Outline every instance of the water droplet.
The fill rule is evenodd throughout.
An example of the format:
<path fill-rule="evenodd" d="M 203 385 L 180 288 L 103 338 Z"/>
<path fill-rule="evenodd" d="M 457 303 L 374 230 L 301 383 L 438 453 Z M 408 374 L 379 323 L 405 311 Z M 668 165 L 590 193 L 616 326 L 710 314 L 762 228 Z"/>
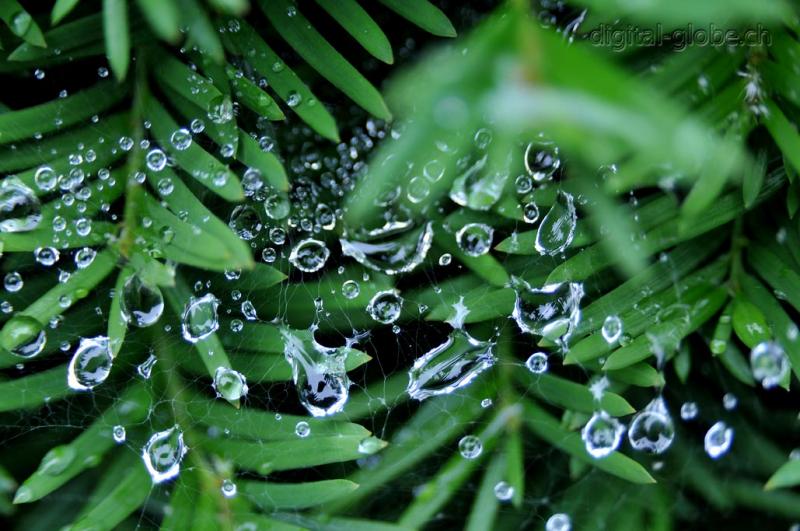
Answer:
<path fill-rule="evenodd" d="M 76 251 L 73 258 L 77 268 L 80 269 L 85 269 L 91 265 L 97 255 L 97 251 L 89 247 L 84 247 Z"/>
<path fill-rule="evenodd" d="M 29 316 L 22 314 L 18 314 L 11 318 L 9 322 L 3 329 L 3 339 L 6 344 L 15 345 L 10 349 L 13 354 L 23 358 L 29 359 L 35 357 L 43 351 L 46 344 L 47 337 L 42 325 L 35 319 Z"/>
<path fill-rule="evenodd" d="M 219 324 L 217 310 L 219 305 L 219 301 L 213 294 L 209 293 L 199 298 L 191 297 L 184 310 L 182 321 L 182 334 L 185 339 L 193 344 L 204 339 L 213 333 L 219 328 Z"/>
<path fill-rule="evenodd" d="M 729 411 L 733 410 L 737 407 L 738 403 L 738 399 L 734 394 L 730 393 L 726 393 L 723 397 L 723 407 Z"/>
<path fill-rule="evenodd" d="M 685 421 L 692 420 L 696 418 L 699 412 L 698 405 L 694 402 L 687 402 L 682 405 L 680 411 L 681 418 Z"/>
<path fill-rule="evenodd" d="M 571 519 L 568 514 L 562 513 L 557 513 L 550 516 L 547 521 L 545 525 L 545 531 L 571 531 L 572 527 Z"/>
<path fill-rule="evenodd" d="M 105 381 L 109 375 L 113 364 L 113 359 L 108 338 L 103 336 L 92 338 L 82 338 L 69 364 L 67 374 L 67 383 L 70 388 L 77 391 L 90 390 Z"/>
<path fill-rule="evenodd" d="M 167 161 L 167 157 L 165 153 L 160 149 L 154 148 L 147 153 L 145 159 L 147 167 L 151 170 L 155 172 L 162 171 L 166 167 Z"/>
<path fill-rule="evenodd" d="M 764 341 L 755 346 L 751 351 L 750 356 L 750 362 L 752 373 L 755 379 L 760 382 L 765 389 L 769 389 L 779 385 L 789 372 L 789 363 L 783 348 L 779 343 L 772 341 Z"/>
<path fill-rule="evenodd" d="M 672 419 L 662 397 L 658 396 L 651 401 L 644 409 L 635 415 L 628 432 L 629 441 L 632 447 L 637 450 L 655 454 L 660 454 L 667 450 L 674 440 L 675 433 Z"/>
<path fill-rule="evenodd" d="M 345 363 L 350 349 L 346 347 L 329 348 L 319 344 L 310 331 L 298 331 L 283 327 L 280 332 L 284 343 L 284 356 L 292 368 L 293 378 L 301 404 L 315 417 L 331 415 L 342 410 L 348 399 L 350 382 L 346 372 Z"/>
<path fill-rule="evenodd" d="M 377 452 L 384 447 L 384 443 L 379 439 L 375 437 L 367 437 L 359 442 L 358 449 L 359 453 L 367 455 L 373 454 Z"/>
<path fill-rule="evenodd" d="M 535 248 L 540 254 L 553 256 L 561 253 L 569 246 L 573 239 L 577 221 L 577 215 L 572 194 L 559 190 L 556 196 L 556 200 L 542 220 L 538 229 L 535 244 Z"/>
<path fill-rule="evenodd" d="M 262 222 L 258 213 L 252 206 L 246 205 L 239 205 L 232 211 L 228 225 L 242 240 L 249 241 L 256 237 L 263 227 Z"/>
<path fill-rule="evenodd" d="M 137 366 L 137 372 L 142 378 L 146 380 L 151 377 L 152 370 L 159 359 L 153 354 L 151 353 L 146 360 Z"/>
<path fill-rule="evenodd" d="M 54 170 L 49 166 L 43 166 L 38 168 L 34 176 L 34 182 L 39 189 L 43 191 L 51 191 L 56 188 L 58 180 L 58 176 Z"/>
<path fill-rule="evenodd" d="M 161 483 L 179 475 L 181 462 L 188 449 L 184 444 L 183 433 L 177 425 L 166 430 L 154 433 L 146 443 L 142 451 L 142 457 L 146 468 L 154 483 Z"/>
<path fill-rule="evenodd" d="M 264 202 L 265 211 L 268 217 L 275 220 L 280 220 L 288 216 L 291 210 L 291 204 L 287 195 L 279 192 L 274 192 L 267 196 Z"/>
<path fill-rule="evenodd" d="M 346 280 L 342 285 L 341 291 L 343 296 L 348 299 L 353 299 L 359 296 L 360 291 L 360 287 L 358 283 L 354 280 Z"/>
<path fill-rule="evenodd" d="M 429 351 L 416 360 L 409 372 L 409 382 L 407 391 L 413 399 L 423 400 L 429 397 L 448 394 L 471 383 L 476 377 L 495 363 L 494 343 L 474 338 L 461 328 L 452 331 L 445 342 Z"/>
<path fill-rule="evenodd" d="M 401 313 L 404 300 L 396 289 L 377 292 L 368 303 L 366 310 L 374 321 L 384 324 L 390 324 L 396 321 L 399 317 Z"/>
<path fill-rule="evenodd" d="M 229 479 L 225 479 L 221 485 L 221 492 L 225 498 L 232 498 L 236 496 L 237 492 L 237 485 L 233 481 Z"/>
<path fill-rule="evenodd" d="M 391 275 L 410 272 L 418 266 L 425 258 L 431 246 L 433 237 L 433 224 L 429 222 L 415 229 L 413 225 L 388 224 L 384 227 L 370 231 L 361 239 L 340 239 L 341 246 L 343 255 L 352 257 L 365 267 Z"/>
<path fill-rule="evenodd" d="M 156 286 L 151 286 L 143 282 L 138 275 L 131 275 L 124 284 L 122 296 L 120 300 L 120 309 L 125 322 L 141 328 L 150 326 L 158 321 L 164 311 L 164 301 L 160 289 Z"/>
<path fill-rule="evenodd" d="M 5 275 L 3 283 L 5 290 L 11 293 L 14 293 L 19 291 L 23 288 L 24 284 L 22 277 L 18 272 L 10 272 Z"/>
<path fill-rule="evenodd" d="M 287 105 L 293 108 L 299 106 L 302 101 L 302 96 L 296 91 L 293 90 L 288 93 L 286 100 Z"/>
<path fill-rule="evenodd" d="M 513 496 L 515 492 L 513 486 L 504 481 L 499 481 L 494 487 L 494 493 L 496 498 L 501 501 L 506 501 L 510 500 Z"/>
<path fill-rule="evenodd" d="M 540 214 L 539 207 L 535 202 L 531 201 L 522 206 L 523 219 L 526 223 L 531 224 L 535 223 L 538 221 Z"/>
<path fill-rule="evenodd" d="M 525 167 L 531 177 L 537 182 L 542 182 L 552 180 L 561 165 L 558 147 L 552 142 L 545 140 L 537 140 L 528 144 L 525 151 L 524 158 Z"/>
<path fill-rule="evenodd" d="M 704 448 L 707 454 L 713 459 L 717 459 L 729 451 L 733 441 L 734 431 L 723 422 L 719 421 L 712 426 L 707 432 L 704 438 Z"/>
<path fill-rule="evenodd" d="M 310 435 L 311 431 L 309 424 L 305 421 L 299 421 L 295 427 L 295 433 L 298 437 L 302 438 L 306 438 Z"/>
<path fill-rule="evenodd" d="M 212 385 L 217 395 L 229 401 L 235 401 L 247 395 L 248 389 L 245 376 L 237 371 L 226 367 L 218 367 L 215 372 Z"/>
<path fill-rule="evenodd" d="M 115 425 L 112 430 L 112 434 L 113 440 L 118 444 L 123 444 L 126 440 L 126 428 L 121 425 Z"/>
<path fill-rule="evenodd" d="M 537 289 L 533 288 L 525 281 L 517 277 L 512 277 L 511 284 L 516 294 L 515 306 L 512 312 L 512 317 L 516 322 L 522 332 L 544 337 L 556 343 L 565 351 L 568 347 L 568 342 L 572 333 L 579 323 L 581 315 L 580 302 L 584 294 L 583 285 L 579 283 L 572 283 L 550 284 Z"/>
<path fill-rule="evenodd" d="M 615 451 L 619 446 L 625 431 L 624 425 L 605 411 L 599 411 L 594 413 L 582 430 L 581 435 L 588 453 L 595 459 L 605 458 Z"/>
<path fill-rule="evenodd" d="M 484 408 L 488 408 L 492 406 L 494 404 L 493 403 L 492 399 L 488 398 L 486 398 L 481 401 L 481 407 Z"/>
<path fill-rule="evenodd" d="M 290 263 L 302 271 L 310 273 L 318 271 L 323 268 L 330 255 L 330 251 L 326 246 L 324 242 L 311 238 L 307 238 L 299 242 L 292 250 L 289 257 Z"/>
<path fill-rule="evenodd" d="M 623 325 L 621 319 L 615 315 L 611 315 L 606 317 L 602 326 L 601 332 L 604 339 L 608 344 L 612 344 L 618 341 L 622 334 L 623 330 Z"/>
<path fill-rule="evenodd" d="M 490 251 L 493 239 L 494 229 L 486 224 L 480 223 L 469 223 L 461 228 L 456 234 L 456 240 L 460 249 L 469 256 L 475 257 L 483 255 Z"/>
<path fill-rule="evenodd" d="M 170 138 L 172 145 L 177 149 L 181 151 L 188 149 L 192 143 L 192 136 L 190 131 L 184 127 L 173 132 Z"/>
<path fill-rule="evenodd" d="M 546 372 L 548 369 L 548 355 L 543 352 L 535 352 L 528 357 L 525 364 L 529 371 L 535 374 L 540 374 Z"/>
<path fill-rule="evenodd" d="M 461 438 L 458 444 L 459 451 L 462 456 L 467 459 L 473 459 L 478 457 L 482 452 L 483 448 L 481 440 L 476 436 L 472 435 L 468 435 Z"/>
<path fill-rule="evenodd" d="M 452 255 L 449 253 L 443 253 L 439 258 L 438 262 L 440 266 L 448 266 L 452 261 Z"/>
<path fill-rule="evenodd" d="M 34 192 L 15 177 L 6 177 L 0 184 L 0 232 L 13 233 L 33 230 L 38 226 L 42 218 L 41 204 Z"/>
<path fill-rule="evenodd" d="M 35 258 L 38 263 L 44 266 L 49 267 L 55 264 L 59 260 L 60 256 L 60 252 L 56 248 L 52 247 L 38 247 L 34 252 Z"/>

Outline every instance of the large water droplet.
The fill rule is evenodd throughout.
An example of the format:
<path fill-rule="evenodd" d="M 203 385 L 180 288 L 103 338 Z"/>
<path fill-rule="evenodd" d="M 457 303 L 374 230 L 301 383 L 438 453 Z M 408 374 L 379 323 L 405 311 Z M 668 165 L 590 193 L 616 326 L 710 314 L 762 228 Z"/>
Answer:
<path fill-rule="evenodd" d="M 399 317 L 401 313 L 404 300 L 396 289 L 392 289 L 378 292 L 374 295 L 368 304 L 366 310 L 374 321 L 384 324 L 390 324 L 396 321 Z"/>
<path fill-rule="evenodd" d="M 108 338 L 103 336 L 92 338 L 82 338 L 69 364 L 67 374 L 67 382 L 70 389 L 81 391 L 90 390 L 105 381 L 109 375 L 113 364 L 113 359 Z"/>
<path fill-rule="evenodd" d="M 188 449 L 184 444 L 183 433 L 177 425 L 166 430 L 154 433 L 143 447 L 142 456 L 145 466 L 154 483 L 161 483 L 179 475 L 181 462 Z"/>
<path fill-rule="evenodd" d="M 42 219 L 41 204 L 35 193 L 18 179 L 14 177 L 6 177 L 0 184 L 0 231 L 9 233 L 29 231 L 35 229 Z"/>
<path fill-rule="evenodd" d="M 343 255 L 351 257 L 366 267 L 391 275 L 410 272 L 424 260 L 430 248 L 433 237 L 433 223 L 427 223 L 417 228 L 406 226 L 389 226 L 369 232 L 363 237 L 356 239 L 340 239 Z"/>
<path fill-rule="evenodd" d="M 723 422 L 719 421 L 712 426 L 707 432 L 704 438 L 704 448 L 707 454 L 713 459 L 717 459 L 727 453 L 730 448 L 733 441 L 734 431 Z"/>
<path fill-rule="evenodd" d="M 432 349 L 416 360 L 409 372 L 409 382 L 407 391 L 413 399 L 423 400 L 429 397 L 448 394 L 469 384 L 480 374 L 495 363 L 494 342 L 477 340 L 460 328 L 452 331 L 446 341 Z"/>
<path fill-rule="evenodd" d="M 594 413 L 582 430 L 581 435 L 588 453 L 595 459 L 605 458 L 615 451 L 619 446 L 625 431 L 624 425 L 604 411 L 599 411 Z"/>
<path fill-rule="evenodd" d="M 572 194 L 562 191 L 558 191 L 555 202 L 540 223 L 537 233 L 535 244 L 535 248 L 541 255 L 556 255 L 561 253 L 569 246 L 573 239 L 577 221 L 577 215 Z"/>
<path fill-rule="evenodd" d="M 33 358 L 42 352 L 45 347 L 47 338 L 43 326 L 35 319 L 29 316 L 22 314 L 18 314 L 13 317 L 3 329 L 2 334 L 3 343 L 10 345 L 12 353 L 23 358 Z"/>
<path fill-rule="evenodd" d="M 218 367 L 215 372 L 212 385 L 217 395 L 229 401 L 235 401 L 247 395 L 248 389 L 245 376 L 237 371 L 226 367 Z"/>
<path fill-rule="evenodd" d="M 750 363 L 752 372 L 755 379 L 760 382 L 765 389 L 770 389 L 780 384 L 787 374 L 789 370 L 789 363 L 783 348 L 779 343 L 771 341 L 764 341 L 755 346 L 750 353 Z"/>
<path fill-rule="evenodd" d="M 120 302 L 120 309 L 125 322 L 138 327 L 146 327 L 156 323 L 163 313 L 164 301 L 160 289 L 156 286 L 152 286 L 143 282 L 138 275 L 131 275 L 124 284 L 122 296 Z"/>
<path fill-rule="evenodd" d="M 320 270 L 326 263 L 330 255 L 330 251 L 326 246 L 324 242 L 311 238 L 307 238 L 299 242 L 292 250 L 288 259 L 294 266 L 302 271 L 310 273 Z"/>
<path fill-rule="evenodd" d="M 298 331 L 283 327 L 280 332 L 284 343 L 284 356 L 292 368 L 293 378 L 300 401 L 313 416 L 327 416 L 341 411 L 348 399 L 350 382 L 346 372 L 345 363 L 350 349 L 346 347 L 331 348 L 320 345 L 310 331 Z"/>
<path fill-rule="evenodd" d="M 242 240 L 249 241 L 256 237 L 263 227 L 262 222 L 258 213 L 252 206 L 246 205 L 239 205 L 232 211 L 229 222 L 230 227 Z"/>
<path fill-rule="evenodd" d="M 655 454 L 660 454 L 667 450 L 672 443 L 675 435 L 674 425 L 665 402 L 662 397 L 658 396 L 651 401 L 644 409 L 635 415 L 628 432 L 629 441 L 632 447 L 637 450 Z"/>
<path fill-rule="evenodd" d="M 513 277 L 511 284 L 517 294 L 512 316 L 522 332 L 540 336 L 556 343 L 565 351 L 568 347 L 568 342 L 572 333 L 579 323 L 581 315 L 580 302 L 584 293 L 582 283 L 566 283 L 545 285 L 541 288 L 532 288 L 529 283 L 517 277 Z"/>
<path fill-rule="evenodd" d="M 220 301 L 213 294 L 209 293 L 200 298 L 191 297 L 185 308 L 182 319 L 182 334 L 185 339 L 191 343 L 195 343 L 204 339 L 213 333 L 218 329 L 219 325 L 217 310 Z"/>

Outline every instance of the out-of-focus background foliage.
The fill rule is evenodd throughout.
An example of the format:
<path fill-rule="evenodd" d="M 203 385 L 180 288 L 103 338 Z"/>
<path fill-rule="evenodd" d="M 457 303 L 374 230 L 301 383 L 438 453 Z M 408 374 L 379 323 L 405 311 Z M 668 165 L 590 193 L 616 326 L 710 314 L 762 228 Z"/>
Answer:
<path fill-rule="evenodd" d="M 800 138 L 795 124 L 800 113 L 800 6 L 793 0 L 574 0 L 452 1 L 402 0 L 59 0 L 47 2 L 0 0 L 0 269 L 0 511 L 9 529 L 548 529 L 792 529 L 800 519 L 800 404 L 796 392 L 800 353 L 796 320 L 800 306 Z"/>

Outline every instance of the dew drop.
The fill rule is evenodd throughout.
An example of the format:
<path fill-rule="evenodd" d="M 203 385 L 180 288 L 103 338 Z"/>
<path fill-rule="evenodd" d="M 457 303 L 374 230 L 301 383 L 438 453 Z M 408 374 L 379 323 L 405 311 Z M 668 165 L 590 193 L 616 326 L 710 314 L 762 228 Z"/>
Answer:
<path fill-rule="evenodd" d="M 729 451 L 733 441 L 734 431 L 723 422 L 719 421 L 710 428 L 705 435 L 704 440 L 704 448 L 707 454 L 713 459 L 718 459 Z"/>
<path fill-rule="evenodd" d="M 167 157 L 165 153 L 160 149 L 154 148 L 147 153 L 145 157 L 145 161 L 148 168 L 155 172 L 159 172 L 163 170 L 166 166 L 167 162 Z"/>
<path fill-rule="evenodd" d="M 634 416 L 628 434 L 630 444 L 636 450 L 656 454 L 660 454 L 667 450 L 672 443 L 675 435 L 674 425 L 665 402 L 662 397 L 658 396 L 651 401 L 645 408 Z"/>
<path fill-rule="evenodd" d="M 246 241 L 252 240 L 259 234 L 263 227 L 262 222 L 258 213 L 252 206 L 246 205 L 238 205 L 232 212 L 228 224 L 231 229 L 242 239 Z"/>
<path fill-rule="evenodd" d="M 373 270 L 382 272 L 389 275 L 395 275 L 412 271 L 424 260 L 431 246 L 434 233 L 432 222 L 418 227 L 401 223 L 390 223 L 380 228 L 369 231 L 357 238 L 341 238 L 340 242 L 343 255 L 352 257 L 361 264 Z"/>
<path fill-rule="evenodd" d="M 228 401 L 236 401 L 247 395 L 248 389 L 245 376 L 237 371 L 226 367 L 218 367 L 215 372 L 212 385 L 218 396 L 223 398 Z"/>
<path fill-rule="evenodd" d="M 43 327 L 37 320 L 32 317 L 22 314 L 18 314 L 13 317 L 3 329 L 2 335 L 4 343 L 8 345 L 14 345 L 10 350 L 12 354 L 27 359 L 33 358 L 42 352 L 46 345 L 47 337 Z"/>
<path fill-rule="evenodd" d="M 343 296 L 348 299 L 353 299 L 359 296 L 360 291 L 360 287 L 358 283 L 354 280 L 346 280 L 342 285 L 341 291 Z"/>
<path fill-rule="evenodd" d="M 538 374 L 545 373 L 548 369 L 548 355 L 543 352 L 535 352 L 528 357 L 525 363 L 526 367 L 531 373 Z"/>
<path fill-rule="evenodd" d="M 500 481 L 495 485 L 493 490 L 496 498 L 500 501 L 508 501 L 513 497 L 514 493 L 514 488 L 508 483 L 504 481 Z"/>
<path fill-rule="evenodd" d="M 599 411 L 594 413 L 581 432 L 581 436 L 587 451 L 593 458 L 598 459 L 605 458 L 618 449 L 625 431 L 624 425 L 605 411 Z"/>
<path fill-rule="evenodd" d="M 563 252 L 571 243 L 574 236 L 577 220 L 577 215 L 572 194 L 559 190 L 556 196 L 556 200 L 542 220 L 538 229 L 534 248 L 542 255 L 554 256 Z"/>
<path fill-rule="evenodd" d="M 123 444 L 126 440 L 126 428 L 121 425 L 115 425 L 112 430 L 112 434 L 113 440 L 118 444 Z"/>
<path fill-rule="evenodd" d="M 191 297 L 184 310 L 182 321 L 182 334 L 185 339 L 193 344 L 206 338 L 216 331 L 219 327 L 219 323 L 217 311 L 220 302 L 213 294 L 209 293 L 199 298 Z"/>
<path fill-rule="evenodd" d="M 151 286 L 143 282 L 138 275 L 131 275 L 124 284 L 122 296 L 120 300 L 120 309 L 125 322 L 141 328 L 151 326 L 159 320 L 164 310 L 164 301 L 160 289 L 156 286 Z"/>
<path fill-rule="evenodd" d="M 69 364 L 67 374 L 67 383 L 70 388 L 77 391 L 84 391 L 92 389 L 106 380 L 110 373 L 113 363 L 113 359 L 108 338 L 103 336 L 92 338 L 82 338 Z"/>
<path fill-rule="evenodd" d="M 401 313 L 404 301 L 397 290 L 393 289 L 378 292 L 374 295 L 367 305 L 366 310 L 373 320 L 379 323 L 386 324 L 394 323 L 399 317 Z"/>
<path fill-rule="evenodd" d="M 568 514 L 562 513 L 557 513 L 550 516 L 546 522 L 545 527 L 545 531 L 571 531 L 572 527 L 571 519 Z"/>
<path fill-rule="evenodd" d="M 543 337 L 558 344 L 565 351 L 568 347 L 568 342 L 573 331 L 580 321 L 581 313 L 580 302 L 584 294 L 583 285 L 579 283 L 566 283 L 545 285 L 541 288 L 533 288 L 525 281 L 516 277 L 512 277 L 511 285 L 516 294 L 515 306 L 512 312 L 512 317 L 516 322 L 522 332 Z"/>
<path fill-rule="evenodd" d="M 482 452 L 483 448 L 481 440 L 476 436 L 472 435 L 468 435 L 461 438 L 458 444 L 458 448 L 461 455 L 466 459 L 476 459 Z"/>
<path fill-rule="evenodd" d="M 40 471 L 45 474 L 52 476 L 58 475 L 65 471 L 70 464 L 75 460 L 77 453 L 74 447 L 70 445 L 60 445 L 50 449 L 43 458 L 40 465 Z"/>
<path fill-rule="evenodd" d="M 779 385 L 789 372 L 789 363 L 783 348 L 779 343 L 772 341 L 765 341 L 758 344 L 751 350 L 750 357 L 750 363 L 753 376 L 756 380 L 760 382 L 765 389 L 770 389 Z"/>
<path fill-rule="evenodd" d="M 552 142 L 545 140 L 537 140 L 528 144 L 525 151 L 524 158 L 525 167 L 532 179 L 537 182 L 541 182 L 552 180 L 561 165 L 558 147 Z"/>
<path fill-rule="evenodd" d="M 221 485 L 221 492 L 225 498 L 232 498 L 236 496 L 237 492 L 237 485 L 233 481 L 229 479 L 225 479 Z"/>
<path fill-rule="evenodd" d="M 611 315 L 606 317 L 602 326 L 601 332 L 604 339 L 608 344 L 612 344 L 618 341 L 622 334 L 623 330 L 623 325 L 621 319 L 615 315 Z"/>
<path fill-rule="evenodd" d="M 192 136 L 190 131 L 184 127 L 173 132 L 170 138 L 171 144 L 177 149 L 181 151 L 188 149 L 192 143 Z"/>
<path fill-rule="evenodd" d="M 181 462 L 188 449 L 184 444 L 183 433 L 177 425 L 166 430 L 154 433 L 145 444 L 142 451 L 142 457 L 146 468 L 154 483 L 161 483 L 179 475 Z"/>
<path fill-rule="evenodd" d="M 37 262 L 38 263 L 46 267 L 49 267 L 53 265 L 59 260 L 60 256 L 60 252 L 56 248 L 52 247 L 39 247 L 34 251 L 34 255 Z"/>
<path fill-rule="evenodd" d="M 469 256 L 473 257 L 477 257 L 488 253 L 491 249 L 493 239 L 494 229 L 486 224 L 480 223 L 469 223 L 461 228 L 456 234 L 456 240 L 460 249 Z"/>
<path fill-rule="evenodd" d="M 305 421 L 299 421 L 295 427 L 295 433 L 298 437 L 302 438 L 306 438 L 310 435 L 311 431 L 309 424 Z"/>
<path fill-rule="evenodd" d="M 692 420 L 696 418 L 699 412 L 698 405 L 694 402 L 687 402 L 682 405 L 680 411 L 681 418 L 685 421 Z"/>
<path fill-rule="evenodd" d="M 151 376 L 152 370 L 159 359 L 155 355 L 151 353 L 146 360 L 137 366 L 137 372 L 142 379 L 148 380 Z"/>
<path fill-rule="evenodd" d="M 7 177 L 0 184 L 0 232 L 11 233 L 30 231 L 38 226 L 42 218 L 42 211 L 41 204 L 35 193 L 18 179 L 14 177 Z"/>
<path fill-rule="evenodd" d="M 409 372 L 408 395 L 417 400 L 423 400 L 429 397 L 449 394 L 458 389 L 466 386 L 496 362 L 494 354 L 494 343 L 487 341 L 481 341 L 471 336 L 463 329 L 457 328 L 452 331 L 445 342 L 427 352 L 416 360 Z"/>
<path fill-rule="evenodd" d="M 289 256 L 290 263 L 300 270 L 304 272 L 310 273 L 318 271 L 323 268 L 330 255 L 330 251 L 326 246 L 324 242 L 311 238 L 307 238 L 299 242 L 292 250 Z"/>

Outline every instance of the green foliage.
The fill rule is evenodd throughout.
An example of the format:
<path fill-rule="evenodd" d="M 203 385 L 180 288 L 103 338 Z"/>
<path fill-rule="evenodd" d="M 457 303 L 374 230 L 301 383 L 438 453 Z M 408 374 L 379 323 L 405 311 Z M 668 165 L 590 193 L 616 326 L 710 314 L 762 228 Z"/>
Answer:
<path fill-rule="evenodd" d="M 0 313 L 0 411 L 4 451 L 0 464 L 0 514 L 19 529 L 300 529 L 539 528 L 555 512 L 569 515 L 575 529 L 660 529 L 777 526 L 800 520 L 800 466 L 789 455 L 798 432 L 792 385 L 800 373 L 800 229 L 798 225 L 800 150 L 797 58 L 800 54 L 796 2 L 575 0 L 568 5 L 514 0 L 488 8 L 415 0 L 207 0 L 59 0 L 48 6 L 8 0 L 0 8 L 0 74 L 9 90 L 0 95 L 0 206 L 10 206 L 9 190 L 23 190 L 39 220 L 25 231 L 2 228 L 20 214 L 0 211 L 0 243 L 6 287 Z M 768 42 L 729 48 L 689 44 L 684 51 L 630 44 L 621 54 L 592 44 L 582 32 L 612 22 L 676 29 L 689 23 L 768 28 Z M 450 355 L 460 360 L 477 345 L 490 351 L 493 365 L 470 382 L 419 402 L 409 395 L 409 370 L 442 330 L 462 329 Z M 581 432 L 602 414 L 622 419 L 628 429 L 663 396 L 674 420 L 675 440 L 665 454 L 651 458 L 626 443 L 603 457 L 592 456 Z M 567 338 L 518 326 L 526 287 L 546 291 L 559 285 L 581 290 L 580 309 Z M 386 260 L 419 259 L 398 275 L 345 246 L 399 220 L 402 251 Z M 78 353 L 90 338 L 108 338 L 108 375 L 95 366 L 96 387 L 72 383 Z M 347 405 L 318 418 L 296 391 L 350 380 Z M 159 481 L 147 448 L 159 436 L 179 433 L 185 445 L 167 484 Z M 554 177 L 533 181 L 526 148 L 532 140 L 553 142 L 561 165 Z M 767 346 L 781 352 L 788 369 L 773 383 L 753 369 L 753 353 Z M 721 419 L 734 430 L 733 447 L 719 456 L 703 451 L 703 433 Z M 404 298 L 400 319 L 386 326 L 369 314 L 377 296 L 394 290 Z M 155 326 L 137 327 L 125 305 L 152 295 L 164 309 Z M 325 246 L 324 269 L 300 267 L 296 251 L 303 237 Z M 474 252 L 461 238 L 470 223 L 491 228 L 490 248 Z M 483 450 L 468 459 L 458 447 L 463 435 L 477 435 Z M 529 370 L 525 361 L 535 350 L 549 353 L 547 372 Z M 214 292 L 212 320 L 191 304 Z M 681 403 L 699 406 L 697 418 L 680 420 Z M 622 334 L 609 341 L 607 319 L 618 317 Z M 396 249 L 375 239 L 363 247 L 378 253 Z M 564 239 L 555 252 L 542 247 L 546 237 Z M 35 83 L 55 83 L 59 97 Z M 306 374 L 324 367 L 324 382 Z M 577 219 L 564 237 L 573 204 Z M 220 373 L 241 378 L 226 385 Z"/>

